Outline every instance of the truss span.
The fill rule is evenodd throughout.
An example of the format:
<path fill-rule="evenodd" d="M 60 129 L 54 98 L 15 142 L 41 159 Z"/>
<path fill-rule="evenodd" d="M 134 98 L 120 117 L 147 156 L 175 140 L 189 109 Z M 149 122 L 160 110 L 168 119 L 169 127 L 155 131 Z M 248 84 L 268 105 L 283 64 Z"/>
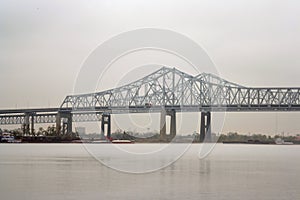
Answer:
<path fill-rule="evenodd" d="M 26 124 L 26 114 L 9 114 L 7 115 L 0 115 L 0 125 L 7 125 L 22 124 Z M 34 124 L 52 123 L 56 123 L 57 115 L 57 113 L 34 114 L 31 113 L 28 117 L 28 121 L 27 123 L 33 119 Z M 72 121 L 75 122 L 96 122 L 101 121 L 101 119 L 102 113 L 96 112 L 94 113 L 76 113 L 72 114 Z"/>
<path fill-rule="evenodd" d="M 180 111 L 192 111 L 196 112 L 203 111 L 300 111 L 300 88 L 296 87 L 292 88 L 263 88 L 247 87 L 234 83 L 230 82 L 212 74 L 204 73 L 194 76 L 188 74 L 173 68 L 162 67 L 162 68 L 145 77 L 126 85 L 116 88 L 100 92 L 77 95 L 70 95 L 65 98 L 60 108 L 63 109 L 70 109 L 74 111 L 87 110 L 98 110 L 108 112 L 114 112 L 118 113 L 127 112 L 138 112 L 159 111 L 163 107 L 167 107 Z"/>

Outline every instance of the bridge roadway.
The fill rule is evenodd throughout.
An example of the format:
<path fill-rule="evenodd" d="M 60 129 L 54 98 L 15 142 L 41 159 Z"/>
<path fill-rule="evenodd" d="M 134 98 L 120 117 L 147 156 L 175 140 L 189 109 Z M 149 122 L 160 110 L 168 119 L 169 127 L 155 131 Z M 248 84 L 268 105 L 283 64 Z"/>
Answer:
<path fill-rule="evenodd" d="M 170 137 L 176 136 L 176 112 L 201 112 L 200 133 L 200 140 L 203 141 L 205 137 L 210 138 L 211 134 L 211 112 L 258 112 L 281 111 L 285 112 L 300 111 L 300 88 L 296 87 L 290 88 L 255 88 L 242 86 L 228 81 L 211 74 L 203 73 L 196 76 L 192 76 L 174 68 L 161 67 L 162 68 L 138 80 L 126 85 L 116 88 L 104 91 L 94 93 L 75 95 L 68 95 L 64 100 L 60 107 L 56 108 L 9 109 L 5 110 L 0 110 L 0 125 L 15 124 L 22 124 L 23 134 L 28 135 L 34 133 L 34 123 L 56 123 L 56 135 L 72 132 L 72 122 L 93 121 L 101 121 L 101 134 L 106 134 L 110 138 L 111 130 L 111 115 L 129 113 L 137 113 L 160 112 L 160 132 L 161 138 L 166 138 L 166 116 L 170 116 Z"/>
<path fill-rule="evenodd" d="M 116 107 L 112 108 L 104 107 L 95 107 L 94 109 L 86 108 L 82 108 L 73 110 L 69 108 L 43 108 L 21 109 L 14 109 L 0 110 L 0 125 L 11 125 L 22 124 L 23 135 L 33 135 L 34 131 L 34 124 L 45 123 L 55 123 L 58 128 L 57 134 L 64 134 L 68 132 L 72 132 L 72 122 L 101 122 L 101 132 L 104 136 L 105 130 L 105 125 L 107 125 L 107 129 L 106 133 L 107 137 L 110 137 L 111 131 L 111 115 L 115 114 L 138 113 L 161 113 L 161 133 L 162 137 L 166 137 L 166 116 L 171 116 L 170 125 L 170 136 L 173 137 L 176 135 L 176 112 L 201 112 L 201 120 L 200 127 L 201 138 L 202 142 L 206 134 L 209 140 L 211 132 L 210 133 L 211 119 L 211 112 L 254 112 L 261 111 L 259 112 L 282 111 L 286 112 L 291 111 L 300 111 L 300 106 L 297 105 L 293 106 L 284 106 L 280 105 L 264 106 L 254 105 L 250 106 L 234 105 L 230 106 L 207 107 L 193 106 L 195 107 L 187 106 L 168 106 L 162 107 L 158 106 L 154 107 L 143 106 L 133 107 L 135 106 L 127 107 Z"/>

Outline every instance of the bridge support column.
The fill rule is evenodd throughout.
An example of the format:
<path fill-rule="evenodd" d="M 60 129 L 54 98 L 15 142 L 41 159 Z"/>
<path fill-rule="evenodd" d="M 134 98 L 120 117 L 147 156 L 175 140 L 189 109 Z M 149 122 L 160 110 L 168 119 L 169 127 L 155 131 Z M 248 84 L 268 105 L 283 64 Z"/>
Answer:
<path fill-rule="evenodd" d="M 161 110 L 160 127 L 160 137 L 161 139 L 165 139 L 167 138 L 166 129 L 166 117 L 169 116 L 171 117 L 170 124 L 170 138 L 172 138 L 176 136 L 176 111 L 174 109 L 166 111 L 167 110 L 163 109 Z"/>
<path fill-rule="evenodd" d="M 162 139 L 166 139 L 166 110 L 164 109 L 161 110 L 160 123 L 160 138 Z"/>
<path fill-rule="evenodd" d="M 33 136 L 35 135 L 34 130 L 34 117 L 35 113 L 25 113 L 24 119 L 24 123 L 22 125 L 23 133 L 24 137 L 25 135 L 29 136 L 27 135 L 33 135 Z"/>
<path fill-rule="evenodd" d="M 174 138 L 176 135 L 176 112 L 174 109 L 170 111 L 169 110 L 168 114 L 171 118 L 170 123 L 170 132 L 171 138 Z"/>
<path fill-rule="evenodd" d="M 25 113 L 23 127 L 23 135 L 25 136 L 30 134 L 30 117 L 29 113 Z"/>
<path fill-rule="evenodd" d="M 200 142 L 203 142 L 206 136 L 208 142 L 209 141 L 211 140 L 211 113 L 209 112 L 201 112 L 201 118 L 200 135 Z"/>
<path fill-rule="evenodd" d="M 69 112 L 66 118 L 67 118 L 67 133 L 72 133 L 72 114 L 70 113 Z"/>
<path fill-rule="evenodd" d="M 72 113 L 70 112 L 58 112 L 56 118 L 56 134 L 59 135 L 60 135 L 61 131 L 64 134 L 68 133 L 72 133 Z M 63 128 L 61 124 L 62 120 L 66 120 L 67 121 L 63 121 Z"/>
<path fill-rule="evenodd" d="M 56 134 L 57 136 L 60 135 L 61 129 L 61 113 L 58 112 L 56 116 Z"/>
<path fill-rule="evenodd" d="M 34 137 L 35 136 L 34 127 L 34 114 L 31 114 L 31 133 Z"/>
<path fill-rule="evenodd" d="M 66 134 L 67 126 L 67 122 L 63 121 L 62 126 L 62 133 L 63 135 Z"/>
<path fill-rule="evenodd" d="M 102 114 L 101 127 L 101 137 L 104 138 L 105 136 L 105 124 L 107 124 L 107 132 L 106 136 L 109 140 L 111 137 L 111 115 L 109 114 Z"/>

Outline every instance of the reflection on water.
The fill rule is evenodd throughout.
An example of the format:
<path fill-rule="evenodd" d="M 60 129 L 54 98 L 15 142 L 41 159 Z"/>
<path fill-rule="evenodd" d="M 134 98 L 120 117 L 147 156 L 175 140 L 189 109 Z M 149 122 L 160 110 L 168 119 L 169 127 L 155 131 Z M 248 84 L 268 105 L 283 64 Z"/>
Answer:
<path fill-rule="evenodd" d="M 252 145 L 226 145 L 218 144 L 210 155 L 200 160 L 198 156 L 201 145 L 193 144 L 188 151 L 178 160 L 167 167 L 151 173 L 135 174 L 123 173 L 109 168 L 99 162 L 90 155 L 82 145 L 78 144 L 0 144 L 0 199 L 7 199 L 213 199 L 291 199 L 300 199 L 300 179 L 299 158 L 300 146 Z M 108 144 L 99 144 L 105 154 L 103 158 L 115 163 L 118 158 L 121 164 L 131 164 L 132 160 L 125 157 L 110 156 L 110 152 L 105 152 Z M 144 152 L 144 148 L 151 149 L 151 144 L 135 145 L 130 147 Z M 152 162 L 169 162 L 157 156 L 152 158 Z M 143 165 L 149 165 L 148 161 Z M 143 167 L 141 162 L 139 167 Z"/>
<path fill-rule="evenodd" d="M 103 145 L 85 144 L 84 146 L 87 151 L 96 159 L 104 165 L 108 167 L 116 170 L 121 172 L 134 173 L 146 173 L 156 171 L 170 165 L 179 159 L 188 149 L 192 145 L 189 143 L 184 144 L 150 144 L 152 145 L 144 144 L 127 145 L 121 144 Z"/>

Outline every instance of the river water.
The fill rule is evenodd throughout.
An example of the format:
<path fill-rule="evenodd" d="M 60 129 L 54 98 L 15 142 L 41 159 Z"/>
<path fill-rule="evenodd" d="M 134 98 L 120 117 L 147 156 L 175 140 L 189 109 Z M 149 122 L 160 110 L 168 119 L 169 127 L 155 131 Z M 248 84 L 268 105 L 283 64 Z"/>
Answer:
<path fill-rule="evenodd" d="M 91 144 L 87 145 L 79 144 L 0 144 L 0 200 L 35 199 L 55 200 L 66 199 L 124 199 L 170 199 L 174 200 L 191 199 L 200 199 L 211 200 L 222 199 L 269 200 L 300 199 L 300 145 L 259 145 L 217 144 L 210 154 L 200 160 L 198 155 L 201 144 L 192 144 L 181 158 L 172 163 L 165 162 L 162 169 L 157 168 L 151 172 L 129 173 L 126 167 L 138 165 L 140 169 L 148 170 L 152 163 L 158 163 L 161 158 L 157 155 L 148 160 L 141 162 L 126 156 L 119 157 L 115 154 L 110 154 L 110 148 L 112 144 Z M 142 152 L 146 152 L 153 147 L 157 149 L 161 144 L 123 144 L 120 148 L 127 147 Z M 102 153 L 93 157 L 89 151 L 94 148 L 100 149 Z M 105 154 L 107 159 L 100 160 Z M 116 166 L 111 168 L 110 164 Z"/>

